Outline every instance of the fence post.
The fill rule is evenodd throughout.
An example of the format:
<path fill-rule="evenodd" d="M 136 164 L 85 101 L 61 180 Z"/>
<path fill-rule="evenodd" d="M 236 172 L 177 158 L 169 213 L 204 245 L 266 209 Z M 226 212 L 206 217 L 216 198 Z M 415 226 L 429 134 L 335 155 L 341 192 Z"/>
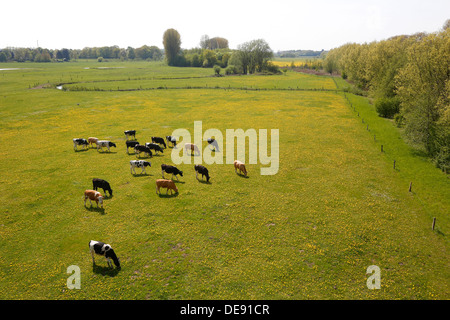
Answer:
<path fill-rule="evenodd" d="M 435 228 L 436 217 L 433 218 L 432 226 L 432 230 L 436 229 Z"/>

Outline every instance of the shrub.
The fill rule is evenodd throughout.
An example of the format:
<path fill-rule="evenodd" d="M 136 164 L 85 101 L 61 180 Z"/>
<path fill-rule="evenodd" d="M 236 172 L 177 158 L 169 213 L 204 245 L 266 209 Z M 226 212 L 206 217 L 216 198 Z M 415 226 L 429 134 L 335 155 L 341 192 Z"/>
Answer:
<path fill-rule="evenodd" d="M 379 115 L 379 116 L 387 118 L 393 118 L 395 114 L 399 113 L 400 102 L 398 98 L 397 97 L 389 98 L 383 97 L 385 98 L 378 98 L 375 102 L 375 106 L 376 110 Z"/>
<path fill-rule="evenodd" d="M 215 75 L 219 76 L 221 71 L 221 67 L 218 65 L 214 65 L 213 69 L 214 68 Z"/>
<path fill-rule="evenodd" d="M 97 61 L 100 62 L 104 61 L 103 60 L 103 57 L 98 57 Z"/>

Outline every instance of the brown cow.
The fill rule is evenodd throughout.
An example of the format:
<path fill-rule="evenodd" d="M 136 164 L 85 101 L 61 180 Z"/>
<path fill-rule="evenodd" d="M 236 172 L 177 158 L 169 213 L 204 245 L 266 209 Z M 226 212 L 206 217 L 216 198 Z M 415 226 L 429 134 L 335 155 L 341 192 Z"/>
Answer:
<path fill-rule="evenodd" d="M 194 154 L 194 156 L 197 152 L 199 156 L 200 155 L 200 151 L 197 146 L 197 145 L 190 143 L 186 143 L 184 146 L 186 154 L 189 150 L 191 152 L 191 156 L 193 152 Z"/>
<path fill-rule="evenodd" d="M 166 195 L 168 192 L 170 188 L 170 190 L 172 195 L 172 190 L 174 190 L 176 194 L 177 192 L 178 194 L 178 189 L 175 184 L 172 180 L 162 179 L 157 179 L 156 182 L 156 191 L 157 195 L 159 193 L 160 195 L 160 188 L 167 188 L 167 190 Z"/>
<path fill-rule="evenodd" d="M 240 162 L 242 161 L 235 160 L 234 163 L 235 172 L 237 173 L 237 169 L 239 169 L 240 173 L 243 172 L 246 177 L 247 175 L 247 171 L 244 163 Z"/>
<path fill-rule="evenodd" d="M 97 204 L 97 208 L 99 203 L 100 203 L 102 208 L 103 208 L 103 198 L 100 192 L 93 190 L 85 190 L 84 197 L 84 202 L 86 207 L 86 201 L 88 198 L 92 207 L 92 203 L 91 200 L 94 200 Z"/>
<path fill-rule="evenodd" d="M 97 146 L 97 142 L 99 139 L 95 137 L 89 137 L 88 140 L 90 146 L 91 146 L 95 143 Z"/>

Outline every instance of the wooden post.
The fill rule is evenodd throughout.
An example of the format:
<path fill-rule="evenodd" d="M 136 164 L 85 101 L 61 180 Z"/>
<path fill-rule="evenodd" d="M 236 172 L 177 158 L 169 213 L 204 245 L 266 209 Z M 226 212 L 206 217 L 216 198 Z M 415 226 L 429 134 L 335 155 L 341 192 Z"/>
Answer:
<path fill-rule="evenodd" d="M 436 229 L 435 228 L 436 217 L 433 218 L 432 226 L 432 230 Z"/>
<path fill-rule="evenodd" d="M 383 152 L 383 145 L 381 145 L 381 152 Z"/>
<path fill-rule="evenodd" d="M 409 192 L 411 192 L 412 188 L 412 182 L 410 182 L 409 188 Z"/>
<path fill-rule="evenodd" d="M 397 160 L 394 160 L 393 164 L 393 168 L 395 171 L 396 161 Z"/>

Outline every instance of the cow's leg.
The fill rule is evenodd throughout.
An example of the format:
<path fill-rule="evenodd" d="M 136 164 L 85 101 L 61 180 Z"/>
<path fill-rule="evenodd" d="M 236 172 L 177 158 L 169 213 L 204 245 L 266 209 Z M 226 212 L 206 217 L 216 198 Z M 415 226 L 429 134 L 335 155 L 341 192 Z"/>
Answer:
<path fill-rule="evenodd" d="M 165 179 L 164 174 L 164 170 L 160 171 L 162 172 L 162 178 Z"/>
<path fill-rule="evenodd" d="M 159 189 L 157 185 L 156 188 L 156 194 L 158 194 Z"/>
<path fill-rule="evenodd" d="M 105 257 L 107 261 L 107 265 L 111 268 L 112 268 L 112 264 L 110 260 L 110 259 Z"/>
<path fill-rule="evenodd" d="M 196 170 L 196 179 L 198 179 L 198 172 Z"/>
<path fill-rule="evenodd" d="M 84 204 L 86 207 L 86 202 L 87 198 L 85 195 L 84 200 Z"/>
<path fill-rule="evenodd" d="M 93 262 L 94 266 L 95 265 L 95 261 L 94 252 L 95 251 L 91 250 L 91 254 Z"/>

